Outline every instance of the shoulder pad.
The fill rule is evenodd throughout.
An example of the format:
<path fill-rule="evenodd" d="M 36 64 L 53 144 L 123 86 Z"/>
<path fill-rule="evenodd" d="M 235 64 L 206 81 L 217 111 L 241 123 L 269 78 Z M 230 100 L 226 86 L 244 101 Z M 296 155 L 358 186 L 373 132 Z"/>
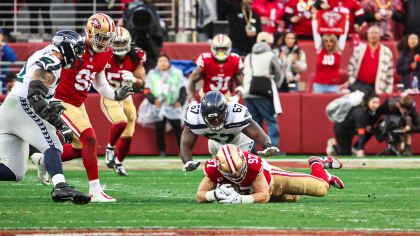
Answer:
<path fill-rule="evenodd" d="M 227 129 L 243 127 L 244 128 L 250 124 L 252 120 L 252 116 L 251 115 L 246 107 L 240 104 L 236 103 L 228 103 L 229 105 L 228 123 L 226 124 L 224 128 Z"/>
<path fill-rule="evenodd" d="M 197 66 L 203 67 L 207 64 L 209 63 L 205 63 L 208 61 L 208 58 L 212 58 L 214 56 L 210 53 L 201 53 L 196 62 Z"/>
<path fill-rule="evenodd" d="M 200 113 L 200 104 L 199 104 L 189 108 L 186 114 L 184 121 L 184 123 L 188 128 L 193 129 L 206 129 L 207 127 L 207 125 L 202 122 L 202 117 Z"/>
<path fill-rule="evenodd" d="M 36 61 L 36 65 L 47 71 L 55 71 L 61 69 L 62 67 L 60 63 L 56 63 L 52 58 L 46 57 L 41 57 Z"/>

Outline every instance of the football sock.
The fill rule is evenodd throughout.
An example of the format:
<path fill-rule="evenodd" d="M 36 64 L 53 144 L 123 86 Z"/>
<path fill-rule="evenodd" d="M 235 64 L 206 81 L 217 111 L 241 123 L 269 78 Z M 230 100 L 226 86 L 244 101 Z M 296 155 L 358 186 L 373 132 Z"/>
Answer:
<path fill-rule="evenodd" d="M 53 176 L 52 179 L 53 185 L 55 186 L 59 183 L 65 182 L 65 178 L 63 174 L 57 174 Z"/>
<path fill-rule="evenodd" d="M 311 163 L 311 169 L 312 167 L 311 175 L 315 176 L 324 180 L 329 184 L 328 176 L 327 175 L 324 169 L 323 170 L 323 165 L 319 162 L 317 161 L 315 161 Z"/>
<path fill-rule="evenodd" d="M 97 149 L 97 142 L 95 133 L 93 129 L 94 128 L 89 128 L 82 132 L 82 133 L 80 137 L 80 141 L 81 141 L 83 145 L 82 150 L 82 155 L 83 163 L 85 167 L 89 181 L 98 179 L 98 170 Z"/>
<path fill-rule="evenodd" d="M 16 181 L 16 176 L 7 166 L 2 163 L 0 163 L 0 181 Z"/>
<path fill-rule="evenodd" d="M 61 156 L 62 162 L 70 161 L 71 160 L 82 157 L 82 149 L 77 149 L 73 148 L 71 144 L 67 144 L 63 145 L 63 152 Z"/>
<path fill-rule="evenodd" d="M 131 145 L 132 137 L 124 137 L 126 138 L 121 138 L 118 144 L 117 151 L 116 149 L 117 156 L 116 161 L 115 159 L 116 164 L 122 164 L 128 153 Z"/>
<path fill-rule="evenodd" d="M 92 190 L 96 189 L 96 188 L 100 187 L 100 184 L 99 179 L 94 179 L 96 180 L 90 180 L 89 183 L 89 189 Z"/>
<path fill-rule="evenodd" d="M 54 147 L 49 147 L 44 153 L 44 164 L 46 169 L 49 174 L 53 177 L 58 174 L 63 174 L 63 170 L 61 156 L 61 151 Z"/>
<path fill-rule="evenodd" d="M 113 147 L 114 147 L 116 143 L 120 137 L 121 135 L 124 131 L 127 125 L 127 122 L 120 122 L 122 123 L 118 123 L 112 126 L 110 133 L 109 140 L 109 145 Z"/>

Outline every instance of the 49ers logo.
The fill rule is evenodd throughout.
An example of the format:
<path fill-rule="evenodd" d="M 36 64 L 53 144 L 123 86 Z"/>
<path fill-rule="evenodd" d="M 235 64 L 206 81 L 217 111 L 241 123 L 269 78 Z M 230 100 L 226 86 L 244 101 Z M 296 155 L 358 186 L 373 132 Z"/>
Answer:
<path fill-rule="evenodd" d="M 335 26 L 339 22 L 342 17 L 340 13 L 334 12 L 325 12 L 322 16 L 326 23 L 331 27 Z"/>
<path fill-rule="evenodd" d="M 95 18 L 91 20 L 91 25 L 96 29 L 102 28 L 101 27 L 101 25 L 99 20 Z"/>

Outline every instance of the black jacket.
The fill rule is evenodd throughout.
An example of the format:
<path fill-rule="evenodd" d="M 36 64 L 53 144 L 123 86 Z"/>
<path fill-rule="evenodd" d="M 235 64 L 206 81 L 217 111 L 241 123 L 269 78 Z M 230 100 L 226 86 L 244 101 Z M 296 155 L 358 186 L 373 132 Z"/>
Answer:
<path fill-rule="evenodd" d="M 255 19 L 255 23 L 251 23 L 256 29 L 256 35 L 253 37 L 248 37 L 245 32 L 246 22 L 243 16 L 242 7 L 238 5 L 231 3 L 226 0 L 217 0 L 217 2 L 225 11 L 228 16 L 229 28 L 229 35 L 228 35 L 232 42 L 232 46 L 237 49 L 249 53 L 251 53 L 253 45 L 256 43 L 257 34 L 261 32 L 261 23 L 260 16 L 251 9 L 252 13 L 252 18 Z M 249 12 L 246 11 L 247 19 L 249 19 Z"/>
<path fill-rule="evenodd" d="M 399 22 L 403 22 L 404 26 L 404 35 L 413 33 L 418 34 L 420 34 L 420 13 L 419 15 L 420 9 L 420 1 L 416 0 L 406 0 L 404 4 L 405 11 L 405 15 L 400 11 L 394 10 L 393 12 L 392 19 Z"/>
<path fill-rule="evenodd" d="M 363 110 L 362 106 L 358 105 L 358 106 L 352 108 L 348 114 L 343 122 L 339 123 L 335 123 L 334 128 L 335 129 L 337 135 L 337 131 L 342 135 L 349 135 L 353 136 L 357 134 L 357 129 L 361 128 L 365 128 L 368 124 L 369 114 L 367 111 Z M 359 138 L 358 149 L 360 150 L 364 149 L 364 145 L 366 141 L 365 135 L 364 133 L 362 134 L 358 134 Z"/>

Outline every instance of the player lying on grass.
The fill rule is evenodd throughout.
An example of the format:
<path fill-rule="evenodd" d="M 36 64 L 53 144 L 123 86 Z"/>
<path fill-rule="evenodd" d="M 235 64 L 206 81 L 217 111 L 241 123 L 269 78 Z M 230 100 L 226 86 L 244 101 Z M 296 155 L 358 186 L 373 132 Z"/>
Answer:
<path fill-rule="evenodd" d="M 269 165 L 265 160 L 248 152 L 243 152 L 239 147 L 229 144 L 221 147 L 218 151 L 216 156 L 208 161 L 205 166 L 204 171 L 205 176 L 199 186 L 197 193 L 197 202 L 204 203 L 216 201 L 220 203 L 265 203 L 269 201 L 276 202 L 293 202 L 298 200 L 300 195 L 306 195 L 320 197 L 325 196 L 331 185 L 339 189 L 343 189 L 345 184 L 337 177 L 329 173 L 324 169 L 338 169 L 342 167 L 342 163 L 337 158 L 331 157 L 320 158 L 318 157 L 311 157 L 308 161 L 312 170 L 310 175 L 297 172 L 289 172 L 274 166 Z M 216 188 L 219 183 L 220 187 Z"/>
<path fill-rule="evenodd" d="M 237 103 L 227 102 L 225 97 L 221 92 L 215 91 L 209 91 L 203 98 L 200 104 L 190 107 L 187 112 L 184 122 L 186 126 L 181 137 L 180 156 L 185 165 L 183 171 L 191 171 L 196 169 L 201 163 L 192 160 L 192 150 L 196 142 L 199 135 L 209 138 L 208 147 L 212 156 L 216 156 L 220 147 L 225 144 L 234 144 L 244 151 L 250 151 L 253 146 L 254 141 L 261 145 L 264 150 L 257 153 L 263 156 L 272 156 L 279 152 L 278 148 L 272 145 L 268 136 L 259 126 L 256 122 L 254 122 L 246 107 Z"/>

